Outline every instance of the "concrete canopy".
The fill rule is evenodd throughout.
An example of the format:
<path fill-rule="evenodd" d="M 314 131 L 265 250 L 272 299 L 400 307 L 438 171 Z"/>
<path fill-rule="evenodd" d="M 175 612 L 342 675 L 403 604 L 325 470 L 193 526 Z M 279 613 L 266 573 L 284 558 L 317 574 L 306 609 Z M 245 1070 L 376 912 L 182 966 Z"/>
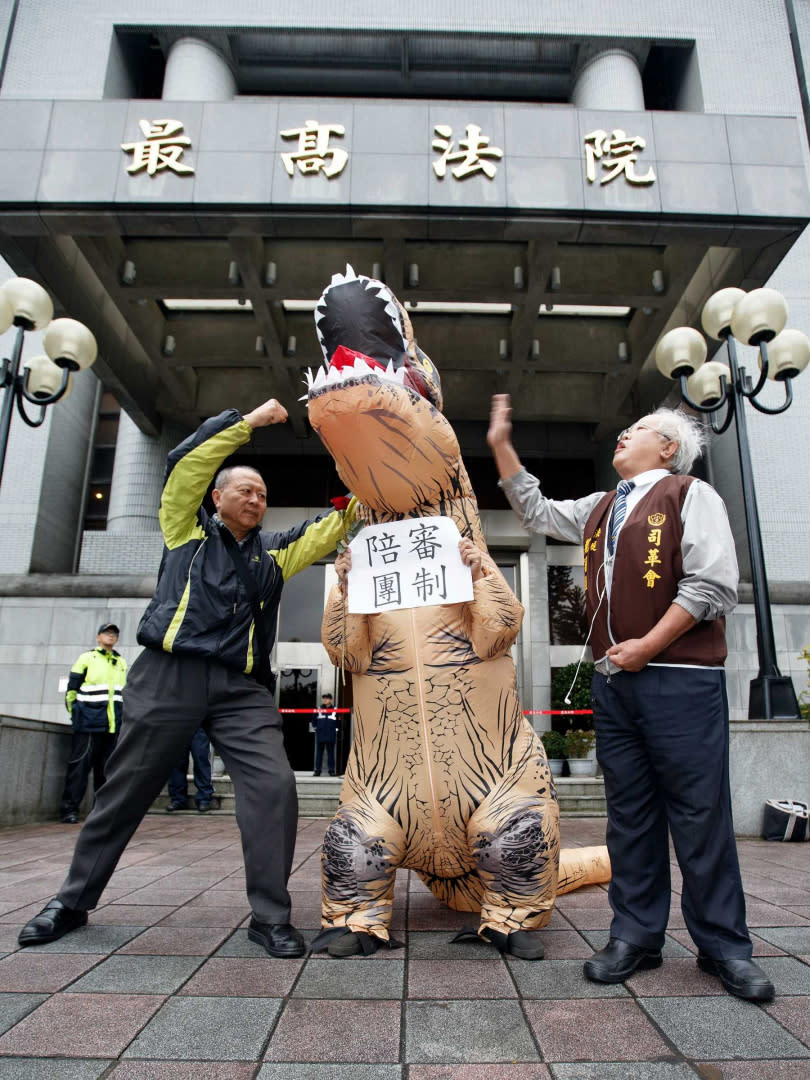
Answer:
<path fill-rule="evenodd" d="M 155 433 L 164 417 L 195 425 L 227 401 L 244 408 L 273 395 L 289 404 L 299 433 L 303 433 L 302 370 L 323 363 L 310 312 L 301 301 L 315 301 L 332 274 L 349 261 L 359 273 L 379 273 L 409 308 L 419 344 L 441 368 L 448 417 L 452 420 L 483 420 L 491 393 L 507 390 L 513 395 L 516 422 L 576 421 L 607 431 L 620 428 L 648 404 L 645 398 L 666 394 L 666 382 L 649 370 L 651 349 L 669 326 L 693 322 L 710 293 L 730 284 L 752 289 L 764 284 L 801 229 L 800 224 L 670 227 L 633 222 L 589 221 L 407 220 L 382 216 L 331 220 L 320 213 L 285 221 L 275 216 L 273 238 L 236 226 L 221 236 L 188 235 L 198 219 L 177 211 L 175 236 L 162 221 L 160 235 L 151 235 L 154 214 L 144 212 L 141 236 L 69 234 L 4 237 L 0 249 L 18 273 L 40 279 L 64 311 L 90 325 L 101 344 L 97 371 L 144 431 Z M 133 263 L 136 276 L 131 286 L 120 277 L 125 263 Z M 429 236 L 437 224 L 455 235 L 452 240 Z M 276 266 L 276 284 L 266 284 L 267 265 Z M 464 310 L 463 305 L 490 305 L 489 311 Z M 587 312 L 590 307 L 618 309 L 604 314 Z M 231 302 L 219 310 L 212 302 Z"/>

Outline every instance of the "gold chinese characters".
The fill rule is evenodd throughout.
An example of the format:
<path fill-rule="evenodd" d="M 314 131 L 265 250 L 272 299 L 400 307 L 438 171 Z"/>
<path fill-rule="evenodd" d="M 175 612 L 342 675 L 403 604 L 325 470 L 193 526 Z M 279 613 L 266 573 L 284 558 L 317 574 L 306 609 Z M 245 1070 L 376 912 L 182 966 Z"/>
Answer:
<path fill-rule="evenodd" d="M 290 176 L 294 176 L 296 164 L 303 175 L 310 175 L 322 171 L 325 176 L 330 179 L 339 175 L 345 167 L 349 156 L 346 150 L 329 146 L 330 135 L 345 136 L 345 127 L 340 124 L 319 124 L 314 120 L 305 120 L 305 127 L 280 131 L 280 136 L 285 139 L 298 138 L 298 148 L 296 152 L 288 152 L 281 155 L 287 172 Z"/>
<path fill-rule="evenodd" d="M 490 136 L 477 124 L 466 123 L 463 134 L 456 139 L 451 124 L 434 124 L 429 148 L 439 155 L 431 163 L 436 180 L 443 181 L 449 176 L 458 182 L 477 175 L 493 181 L 505 156 L 504 150 L 491 144 Z M 278 138 L 285 141 L 296 140 L 297 148 L 284 150 L 280 155 L 288 176 L 293 177 L 297 174 L 308 177 L 320 174 L 329 180 L 341 176 L 349 162 L 350 148 L 332 144 L 333 139 L 345 139 L 346 125 L 307 119 L 302 126 L 278 130 Z M 638 186 L 655 183 L 656 175 L 651 165 L 644 173 L 637 172 L 637 160 L 646 148 L 646 141 L 641 135 L 628 136 L 624 130 L 616 128 L 609 133 L 599 128 L 584 136 L 585 170 L 589 184 L 605 185 L 623 175 L 627 183 Z M 120 144 L 123 151 L 133 157 L 126 171 L 133 175 L 144 171 L 150 178 L 166 170 L 181 176 L 193 175 L 196 169 L 182 160 L 184 151 L 191 148 L 191 139 L 184 133 L 184 123 L 178 120 L 167 118 L 151 121 L 143 119 L 138 122 L 144 139 Z"/>
<path fill-rule="evenodd" d="M 645 175 L 639 175 L 634 171 L 638 155 L 646 148 L 646 140 L 640 136 L 627 136 L 623 129 L 616 128 L 609 134 L 601 129 L 593 131 L 584 137 L 586 160 L 586 176 L 589 183 L 595 183 L 597 176 L 596 165 L 598 161 L 606 174 L 599 179 L 600 185 L 607 184 L 623 173 L 628 183 L 636 185 L 652 184 L 656 178 L 654 170 L 650 167 Z"/>
<path fill-rule="evenodd" d="M 143 141 L 120 144 L 124 152 L 133 154 L 133 160 L 127 169 L 128 173 L 135 174 L 143 170 L 151 177 L 167 168 L 179 175 L 194 175 L 194 167 L 180 161 L 185 149 L 191 146 L 191 139 L 183 133 L 183 123 L 173 119 L 161 119 L 153 121 L 139 120 L 139 126 L 144 136 Z"/>

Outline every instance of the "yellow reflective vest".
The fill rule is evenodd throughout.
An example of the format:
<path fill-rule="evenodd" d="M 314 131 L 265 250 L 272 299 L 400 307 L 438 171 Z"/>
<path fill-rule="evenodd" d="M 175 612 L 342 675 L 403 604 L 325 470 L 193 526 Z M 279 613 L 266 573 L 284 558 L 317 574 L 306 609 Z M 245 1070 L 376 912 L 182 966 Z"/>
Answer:
<path fill-rule="evenodd" d="M 65 699 L 66 706 L 71 716 L 74 729 L 78 731 L 100 731 L 117 732 L 120 725 L 122 710 L 122 693 L 126 680 L 127 663 L 115 649 L 109 652 L 99 648 L 81 654 L 71 669 Z"/>

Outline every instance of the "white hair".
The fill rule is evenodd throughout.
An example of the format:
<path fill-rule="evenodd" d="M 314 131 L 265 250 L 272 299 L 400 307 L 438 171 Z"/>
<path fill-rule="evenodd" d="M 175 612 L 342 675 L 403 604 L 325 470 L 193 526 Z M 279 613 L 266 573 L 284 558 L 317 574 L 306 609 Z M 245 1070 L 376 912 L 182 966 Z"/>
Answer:
<path fill-rule="evenodd" d="M 698 457 L 702 454 L 706 441 L 706 432 L 699 420 L 682 411 L 665 408 L 659 408 L 649 415 L 656 419 L 656 430 L 669 439 L 678 443 L 678 449 L 669 462 L 669 470 L 676 474 L 688 474 Z"/>

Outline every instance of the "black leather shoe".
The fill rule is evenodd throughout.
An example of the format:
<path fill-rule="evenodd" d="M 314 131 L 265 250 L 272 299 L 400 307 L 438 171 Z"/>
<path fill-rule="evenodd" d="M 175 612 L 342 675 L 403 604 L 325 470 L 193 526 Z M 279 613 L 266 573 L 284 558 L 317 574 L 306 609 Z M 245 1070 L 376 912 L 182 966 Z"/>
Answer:
<path fill-rule="evenodd" d="M 18 942 L 21 947 L 44 944 L 58 940 L 67 933 L 86 924 L 88 919 L 87 912 L 68 908 L 59 899 L 52 899 L 41 912 L 26 924 L 19 934 Z"/>
<path fill-rule="evenodd" d="M 728 992 L 741 998 L 752 1001 L 768 1001 L 774 998 L 775 991 L 774 986 L 765 974 L 751 959 L 713 959 L 700 954 L 696 960 L 700 969 L 719 978 Z"/>
<path fill-rule="evenodd" d="M 188 804 L 185 802 L 181 802 L 177 800 L 171 800 L 166 808 L 167 812 L 183 811 L 188 808 Z"/>
<path fill-rule="evenodd" d="M 202 802 L 197 805 L 198 812 L 202 813 L 206 813 L 212 810 L 213 806 L 212 802 L 208 801 L 206 802 Z"/>
<path fill-rule="evenodd" d="M 270 924 L 260 922 L 253 916 L 248 929 L 248 938 L 253 941 L 263 946 L 270 956 L 281 958 L 295 958 L 303 956 L 306 950 L 305 942 L 301 934 L 290 924 Z"/>
<path fill-rule="evenodd" d="M 625 981 L 634 971 L 656 968 L 662 964 L 662 955 L 660 950 L 651 950 L 614 938 L 610 938 L 607 946 L 595 953 L 584 965 L 584 973 L 590 981 L 613 984 Z"/>
<path fill-rule="evenodd" d="M 70 812 L 62 815 L 61 818 L 61 823 L 72 824 L 78 824 L 78 818 L 76 812 Z"/>

